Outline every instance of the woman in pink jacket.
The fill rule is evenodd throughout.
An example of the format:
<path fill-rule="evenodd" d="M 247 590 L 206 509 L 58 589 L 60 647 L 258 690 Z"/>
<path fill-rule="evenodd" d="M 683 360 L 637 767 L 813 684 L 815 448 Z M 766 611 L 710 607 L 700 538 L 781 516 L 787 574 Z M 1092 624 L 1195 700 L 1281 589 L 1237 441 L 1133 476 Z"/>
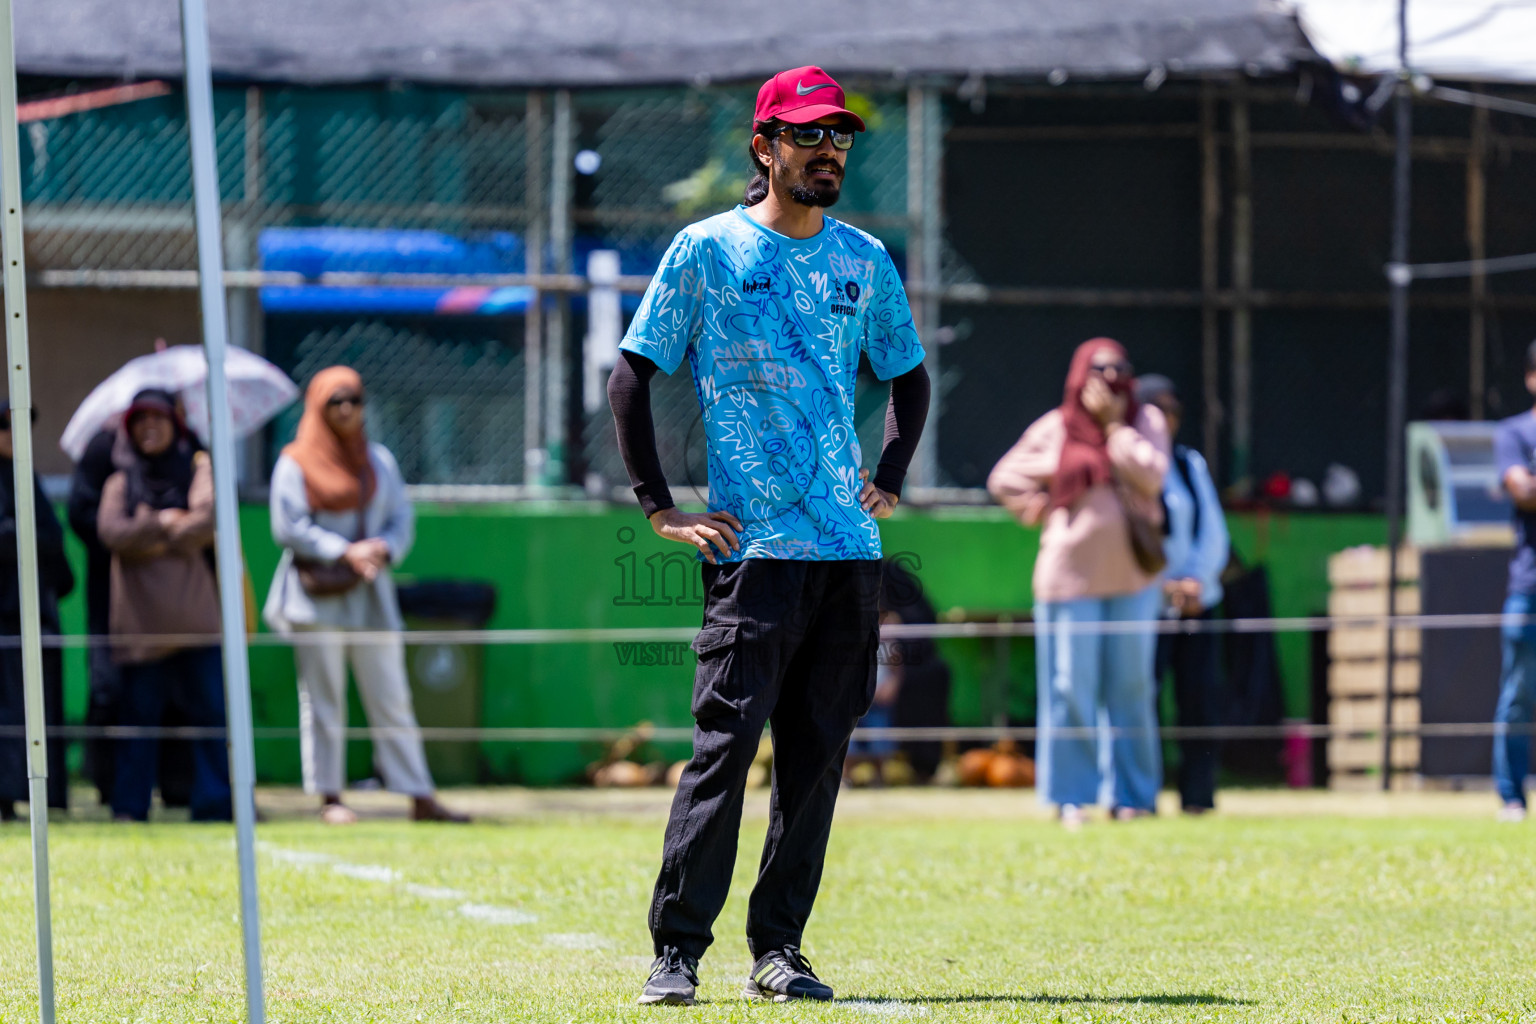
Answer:
<path fill-rule="evenodd" d="M 1044 525 L 1032 582 L 1036 602 L 1038 685 L 1037 789 L 1043 802 L 1057 805 L 1062 821 L 1069 826 L 1081 824 L 1085 805 L 1106 803 L 1120 819 L 1152 813 L 1161 781 L 1161 757 L 1153 704 L 1155 635 L 1161 592 L 1156 573 L 1143 570 L 1132 547 L 1130 516 L 1139 517 L 1161 536 L 1161 491 L 1170 445 L 1161 411 L 1134 401 L 1132 369 L 1121 344 L 1101 337 L 1081 344 L 1073 356 L 1062 404 L 1035 421 L 989 475 L 988 490 L 1026 526 Z M 1147 628 L 1095 633 L 1091 623 L 1144 622 Z M 1100 726 L 1111 727 L 1107 758 L 1101 758 Z"/>

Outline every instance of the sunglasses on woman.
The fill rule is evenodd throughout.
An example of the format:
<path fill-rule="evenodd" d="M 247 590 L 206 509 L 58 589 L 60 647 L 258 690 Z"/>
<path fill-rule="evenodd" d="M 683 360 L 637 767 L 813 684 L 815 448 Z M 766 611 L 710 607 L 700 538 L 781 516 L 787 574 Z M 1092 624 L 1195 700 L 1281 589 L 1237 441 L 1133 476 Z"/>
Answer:
<path fill-rule="evenodd" d="M 364 399 L 361 395 L 349 394 L 341 394 L 330 397 L 326 403 L 327 407 L 338 408 L 342 406 L 349 405 L 361 407 L 364 403 Z"/>
<path fill-rule="evenodd" d="M 855 134 L 852 130 L 843 130 L 833 127 L 811 124 L 807 125 L 787 125 L 778 129 L 773 133 L 774 137 L 788 132 L 795 145 L 804 148 L 813 148 L 819 146 L 824 138 L 830 135 L 833 147 L 840 151 L 850 150 L 854 144 Z"/>

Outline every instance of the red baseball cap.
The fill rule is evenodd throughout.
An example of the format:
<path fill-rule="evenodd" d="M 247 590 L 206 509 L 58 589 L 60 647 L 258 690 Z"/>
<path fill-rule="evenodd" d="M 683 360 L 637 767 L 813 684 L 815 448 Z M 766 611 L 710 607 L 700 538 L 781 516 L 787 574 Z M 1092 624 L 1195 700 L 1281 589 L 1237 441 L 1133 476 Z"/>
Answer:
<path fill-rule="evenodd" d="M 780 72 L 765 82 L 759 91 L 754 116 L 754 128 L 775 119 L 795 124 L 804 124 L 835 115 L 850 119 L 858 131 L 865 131 L 865 125 L 861 118 L 845 107 L 845 97 L 842 87 L 820 67 L 806 66 Z"/>

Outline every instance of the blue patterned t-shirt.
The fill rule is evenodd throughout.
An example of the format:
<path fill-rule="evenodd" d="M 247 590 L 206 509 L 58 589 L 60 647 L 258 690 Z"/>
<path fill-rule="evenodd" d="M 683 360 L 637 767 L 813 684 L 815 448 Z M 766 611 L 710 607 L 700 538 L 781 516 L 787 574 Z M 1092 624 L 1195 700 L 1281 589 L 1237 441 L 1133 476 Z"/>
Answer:
<path fill-rule="evenodd" d="M 860 351 L 866 354 L 876 375 L 884 381 L 915 368 L 924 357 L 901 281 L 881 241 L 827 216 L 818 235 L 802 240 L 786 237 L 755 223 L 741 206 L 681 230 L 667 250 L 621 345 L 671 374 L 688 358 L 699 400 L 702 444 L 707 451 L 708 507 L 733 513 L 744 525 L 740 558 L 816 560 L 873 559 L 881 557 L 879 528 L 859 504 L 862 455 L 855 430 L 854 397 Z"/>

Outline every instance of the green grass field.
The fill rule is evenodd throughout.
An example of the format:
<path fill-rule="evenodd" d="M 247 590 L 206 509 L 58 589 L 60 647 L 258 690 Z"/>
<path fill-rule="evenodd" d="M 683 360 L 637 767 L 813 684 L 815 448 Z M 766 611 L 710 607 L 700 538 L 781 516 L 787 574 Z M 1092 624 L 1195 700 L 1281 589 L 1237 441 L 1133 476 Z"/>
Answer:
<path fill-rule="evenodd" d="M 691 1009 L 634 1006 L 650 957 L 644 914 L 659 852 L 665 792 L 512 792 L 457 795 L 488 820 L 471 827 L 411 826 L 383 795 L 362 802 L 373 814 L 353 828 L 329 828 L 299 816 L 301 797 L 263 792 L 260 865 L 269 1020 L 286 1022 L 778 1020 L 1077 1021 L 1504 1021 L 1536 1019 L 1536 825 L 1494 824 L 1492 796 L 1230 794 L 1217 817 L 1093 825 L 1071 835 L 1044 818 L 1029 794 L 903 790 L 845 793 L 806 952 L 840 997 L 833 1005 L 748 1005 L 737 994 L 748 963 L 740 928 L 765 819 L 762 798 L 750 801 L 734 889 L 702 969 L 701 1005 Z M 72 821 L 53 830 L 54 896 L 60 1021 L 229 1021 L 243 1018 L 232 829 L 174 824 L 129 827 Z M 29 848 L 24 825 L 0 827 L 0 1022 L 35 1020 Z"/>

